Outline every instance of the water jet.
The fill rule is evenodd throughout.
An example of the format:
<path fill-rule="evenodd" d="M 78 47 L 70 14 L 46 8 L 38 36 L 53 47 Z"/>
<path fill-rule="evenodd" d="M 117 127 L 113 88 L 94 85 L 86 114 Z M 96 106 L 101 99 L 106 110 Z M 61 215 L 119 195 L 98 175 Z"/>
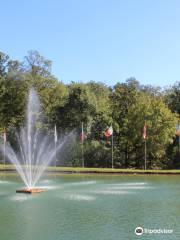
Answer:
<path fill-rule="evenodd" d="M 73 132 L 58 139 L 57 138 L 57 132 L 55 137 L 55 131 L 47 129 L 47 125 L 44 125 L 44 117 L 37 92 L 32 88 L 31 88 L 29 92 L 27 104 L 26 118 L 26 122 L 25 126 L 21 127 L 20 131 L 16 133 L 16 147 L 13 147 L 8 141 L 6 144 L 6 150 L 5 154 L 6 158 L 14 165 L 18 173 L 25 184 L 25 188 L 15 191 L 18 193 L 38 193 L 43 192 L 46 190 L 42 188 L 36 188 L 36 185 L 42 175 L 48 166 L 54 161 L 56 161 L 56 156 L 60 151 L 64 145 L 70 138 L 74 136 Z M 0 144 L 0 149 L 3 153 L 3 144 Z"/>

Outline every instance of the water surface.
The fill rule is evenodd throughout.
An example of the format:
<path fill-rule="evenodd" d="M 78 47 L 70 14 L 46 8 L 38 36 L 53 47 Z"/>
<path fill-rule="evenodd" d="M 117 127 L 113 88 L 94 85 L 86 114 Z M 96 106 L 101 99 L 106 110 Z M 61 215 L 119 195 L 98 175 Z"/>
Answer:
<path fill-rule="evenodd" d="M 66 175 L 46 176 L 40 181 L 39 185 L 48 189 L 48 191 L 43 193 L 34 195 L 16 194 L 15 190 L 23 187 L 22 183 L 19 178 L 13 175 L 1 175 L 0 176 L 0 240 L 7 240 L 71 240 L 116 240 L 120 239 L 124 240 L 129 239 L 180 239 L 180 176 L 147 176 L 129 175 L 113 176 L 91 175 Z M 135 235 L 134 230 L 138 225 L 144 228 L 157 229 L 162 228 L 173 229 L 173 234 L 146 234 L 140 237 Z"/>

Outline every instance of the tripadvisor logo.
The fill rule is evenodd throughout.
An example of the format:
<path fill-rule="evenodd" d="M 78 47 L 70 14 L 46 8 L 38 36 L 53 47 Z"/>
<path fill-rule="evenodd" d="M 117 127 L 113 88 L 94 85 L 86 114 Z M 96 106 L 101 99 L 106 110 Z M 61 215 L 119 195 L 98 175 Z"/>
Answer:
<path fill-rule="evenodd" d="M 143 228 L 139 226 L 140 227 L 136 227 L 135 230 L 135 234 L 139 236 L 143 234 L 171 234 L 173 233 L 173 229 L 169 229 L 161 228 L 155 229 Z"/>
<path fill-rule="evenodd" d="M 141 227 L 137 227 L 135 230 L 135 234 L 139 236 L 143 234 L 143 228 Z"/>

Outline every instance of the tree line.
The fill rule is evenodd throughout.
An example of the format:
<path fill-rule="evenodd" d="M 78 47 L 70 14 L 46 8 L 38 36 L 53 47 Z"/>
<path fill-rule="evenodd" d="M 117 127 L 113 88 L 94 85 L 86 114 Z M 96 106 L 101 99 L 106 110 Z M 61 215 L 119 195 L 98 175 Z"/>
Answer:
<path fill-rule="evenodd" d="M 130 78 L 123 82 L 119 82 L 114 86 L 108 86 L 101 82 L 90 81 L 86 83 L 72 81 L 69 85 L 58 80 L 51 72 L 52 62 L 42 56 L 36 51 L 29 51 L 23 61 L 13 60 L 6 54 L 0 51 L 0 130 L 6 129 L 8 141 L 12 144 L 16 145 L 14 134 L 24 123 L 25 119 L 25 113 L 28 91 L 32 86 L 38 91 L 45 114 L 44 125 L 52 131 L 56 123 L 58 135 L 66 134 L 73 130 L 76 134 L 76 140 L 71 146 L 64 149 L 65 154 L 61 153 L 57 156 L 59 166 L 82 166 L 80 132 L 81 134 L 81 123 L 83 122 L 85 132 L 87 136 L 83 144 L 84 150 L 84 161 L 86 167 L 111 167 L 111 141 L 105 137 L 105 130 L 112 125 L 114 138 L 114 168 L 136 168 L 140 169 L 144 168 L 144 147 L 143 130 L 145 118 L 147 123 L 147 168 L 152 169 L 175 169 L 180 168 L 180 155 L 178 142 L 179 140 L 176 132 L 180 114 L 180 82 L 175 83 L 173 86 L 163 89 L 149 85 L 142 85 L 134 78 Z"/>

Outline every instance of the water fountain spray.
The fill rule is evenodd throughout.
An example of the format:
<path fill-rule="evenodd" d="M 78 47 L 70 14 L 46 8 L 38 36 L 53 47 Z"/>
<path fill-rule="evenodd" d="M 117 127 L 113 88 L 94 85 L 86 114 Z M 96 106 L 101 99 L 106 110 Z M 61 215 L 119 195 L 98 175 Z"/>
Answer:
<path fill-rule="evenodd" d="M 44 191 L 44 189 L 37 188 L 36 186 L 39 179 L 41 177 L 47 166 L 51 164 L 56 158 L 56 153 L 59 152 L 67 140 L 71 137 L 73 137 L 73 132 L 63 138 L 59 141 L 56 141 L 56 148 L 54 147 L 53 134 L 43 130 L 43 116 L 38 95 L 36 91 L 32 88 L 29 92 L 27 108 L 26 122 L 25 126 L 21 128 L 20 132 L 16 134 L 18 145 L 18 151 L 15 151 L 13 147 L 8 143 L 6 149 L 6 157 L 15 167 L 25 185 L 25 189 L 18 190 L 15 192 L 31 193 Z"/>

